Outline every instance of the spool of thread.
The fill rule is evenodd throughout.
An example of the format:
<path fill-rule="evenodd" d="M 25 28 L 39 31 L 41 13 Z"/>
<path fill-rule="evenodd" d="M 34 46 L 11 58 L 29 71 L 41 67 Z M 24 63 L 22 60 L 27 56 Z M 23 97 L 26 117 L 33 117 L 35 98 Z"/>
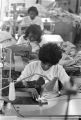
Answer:
<path fill-rule="evenodd" d="M 6 109 L 10 110 L 11 108 L 12 110 L 12 106 L 10 102 L 8 103 L 7 104 Z"/>
<path fill-rule="evenodd" d="M 14 82 L 10 82 L 9 89 L 9 99 L 10 101 L 14 101 L 16 97 L 15 92 L 15 87 Z"/>
<path fill-rule="evenodd" d="M 2 110 L 4 103 L 4 101 L 2 100 L 0 100 L 0 110 Z"/>

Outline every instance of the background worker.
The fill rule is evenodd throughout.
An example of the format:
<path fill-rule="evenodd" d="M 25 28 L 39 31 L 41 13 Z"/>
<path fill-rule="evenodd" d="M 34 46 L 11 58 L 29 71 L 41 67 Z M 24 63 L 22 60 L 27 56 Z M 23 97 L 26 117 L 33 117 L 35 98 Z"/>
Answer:
<path fill-rule="evenodd" d="M 21 28 L 23 27 L 27 27 L 31 25 L 32 24 L 36 24 L 40 26 L 42 31 L 43 31 L 44 28 L 43 23 L 40 16 L 38 16 L 38 11 L 36 7 L 33 6 L 29 8 L 28 11 L 28 16 L 24 17 L 21 23 L 20 22 L 19 35 L 21 35 Z"/>

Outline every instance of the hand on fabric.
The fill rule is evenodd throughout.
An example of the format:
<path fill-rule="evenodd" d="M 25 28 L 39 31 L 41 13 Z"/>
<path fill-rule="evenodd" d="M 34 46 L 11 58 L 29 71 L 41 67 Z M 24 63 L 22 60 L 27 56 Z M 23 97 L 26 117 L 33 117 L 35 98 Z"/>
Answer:
<path fill-rule="evenodd" d="M 30 93 L 33 98 L 33 99 L 37 99 L 39 95 L 36 89 L 34 88 L 29 88 L 26 90 Z"/>

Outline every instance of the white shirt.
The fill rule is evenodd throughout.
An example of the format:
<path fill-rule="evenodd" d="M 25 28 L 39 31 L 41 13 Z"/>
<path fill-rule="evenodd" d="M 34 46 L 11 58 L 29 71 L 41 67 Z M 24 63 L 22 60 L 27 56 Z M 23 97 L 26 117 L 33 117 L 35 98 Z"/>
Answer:
<path fill-rule="evenodd" d="M 31 16 L 28 16 L 24 17 L 24 18 L 21 23 L 20 25 L 23 26 L 30 26 L 28 25 L 35 24 L 40 25 L 40 26 L 43 31 L 44 28 L 43 23 L 40 17 L 38 16 L 34 17 L 36 18 L 32 20 L 30 17 Z"/>
<path fill-rule="evenodd" d="M 24 78 L 26 78 L 25 80 L 27 81 L 31 81 L 36 80 L 41 76 L 39 75 L 47 76 L 43 79 L 45 79 L 45 83 L 49 82 L 49 80 L 47 80 L 47 78 L 51 80 L 55 79 L 54 78 L 54 77 L 58 77 L 59 80 L 64 84 L 64 83 L 69 81 L 70 78 L 65 71 L 65 70 L 62 66 L 58 64 L 59 65 L 53 65 L 49 70 L 45 71 L 42 69 L 41 65 L 41 61 L 35 61 L 31 62 L 25 66 L 25 68 L 22 72 L 20 76 L 17 80 L 18 81 L 20 81 Z M 27 77 L 30 76 L 32 77 L 27 78 L 25 77 Z M 32 75 L 34 74 L 34 76 L 31 76 Z"/>

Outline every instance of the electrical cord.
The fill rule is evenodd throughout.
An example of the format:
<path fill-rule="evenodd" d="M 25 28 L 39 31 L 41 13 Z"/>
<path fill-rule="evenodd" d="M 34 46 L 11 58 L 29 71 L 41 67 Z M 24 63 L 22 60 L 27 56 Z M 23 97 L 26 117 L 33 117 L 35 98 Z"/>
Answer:
<path fill-rule="evenodd" d="M 8 103 L 11 103 L 14 109 L 18 116 L 23 117 L 25 117 L 17 111 L 13 103 L 8 99 L 8 101 L 3 100 L 5 99 L 0 99 L 1 100 L 2 100 L 6 103 L 5 107 Z M 4 114 L 5 114 L 2 109 L 1 108 L 1 113 Z"/>
<path fill-rule="evenodd" d="M 19 116 L 19 117 L 23 117 L 24 119 L 25 116 L 19 113 L 16 109 L 13 103 L 12 105 L 13 107 L 16 112 Z"/>

